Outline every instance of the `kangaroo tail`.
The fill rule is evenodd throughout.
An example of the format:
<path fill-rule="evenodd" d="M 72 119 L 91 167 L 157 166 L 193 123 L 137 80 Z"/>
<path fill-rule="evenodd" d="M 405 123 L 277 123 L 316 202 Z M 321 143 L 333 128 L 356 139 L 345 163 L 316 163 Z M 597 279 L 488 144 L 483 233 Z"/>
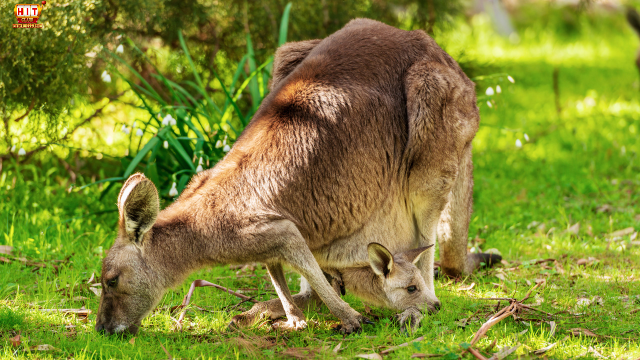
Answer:
<path fill-rule="evenodd" d="M 629 24 L 640 37 L 640 15 L 636 9 L 630 6 L 627 6 L 626 11 L 626 18 Z"/>

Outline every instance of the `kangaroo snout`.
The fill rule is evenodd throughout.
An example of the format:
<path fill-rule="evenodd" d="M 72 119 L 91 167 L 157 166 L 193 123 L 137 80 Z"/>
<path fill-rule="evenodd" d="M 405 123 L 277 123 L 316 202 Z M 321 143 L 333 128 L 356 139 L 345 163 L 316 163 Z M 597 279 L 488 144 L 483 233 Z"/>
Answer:
<path fill-rule="evenodd" d="M 139 329 L 139 325 L 134 324 L 130 325 L 115 325 L 107 326 L 102 323 L 96 323 L 95 330 L 99 333 L 106 335 L 118 334 L 123 335 L 136 335 Z"/>

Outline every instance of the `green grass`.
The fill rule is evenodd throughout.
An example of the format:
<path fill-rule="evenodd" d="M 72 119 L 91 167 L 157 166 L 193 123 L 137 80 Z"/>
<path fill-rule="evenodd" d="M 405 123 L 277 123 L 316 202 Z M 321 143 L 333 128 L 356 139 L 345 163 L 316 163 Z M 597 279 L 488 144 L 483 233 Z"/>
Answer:
<path fill-rule="evenodd" d="M 578 29 L 568 35 L 556 34 L 541 21 L 522 32 L 518 46 L 496 37 L 483 19 L 476 19 L 473 28 L 461 25 L 437 38 L 456 57 L 514 77 L 517 82 L 510 84 L 505 77 L 477 80 L 479 95 L 489 86 L 501 85 L 503 92 L 493 96 L 493 109 L 481 100 L 481 128 L 475 141 L 475 202 L 470 229 L 470 247 L 497 248 L 510 264 L 479 272 L 462 280 L 437 279 L 436 293 L 444 305 L 439 313 L 425 318 L 416 333 L 404 333 L 391 319 L 393 313 L 375 308 L 369 316 L 379 316 L 376 325 L 366 325 L 362 333 L 343 337 L 330 330 L 337 321 L 325 308 L 305 312 L 311 321 L 308 329 L 294 333 L 277 332 L 258 326 L 238 332 L 226 331 L 226 325 L 246 304 L 234 307 L 240 300 L 212 288 L 197 288 L 191 303 L 208 311 L 190 307 L 183 330 L 175 332 L 170 307 L 180 303 L 192 280 L 201 278 L 266 300 L 275 296 L 264 268 L 240 272 L 224 267 L 202 270 L 165 296 L 158 308 L 147 318 L 135 340 L 101 336 L 93 331 L 98 300 L 86 283 L 92 273 L 100 274 L 100 261 L 115 237 L 115 190 L 99 201 L 99 189 L 89 188 L 69 193 L 65 170 L 54 166 L 21 165 L 4 163 L 0 183 L 0 244 L 13 246 L 11 257 L 24 257 L 31 262 L 0 261 L 0 358 L 165 358 L 162 346 L 175 358 L 233 359 L 263 357 L 334 358 L 333 349 L 341 343 L 340 357 L 347 358 L 375 352 L 424 336 L 423 340 L 389 353 L 388 358 L 409 358 L 413 353 L 440 354 L 445 360 L 458 358 L 477 330 L 496 309 L 496 301 L 479 300 L 488 297 L 523 297 L 539 280 L 546 280 L 525 303 L 552 314 L 557 327 L 552 337 L 548 320 L 535 313 L 520 314 L 520 319 L 506 318 L 492 328 L 476 347 L 482 351 L 496 341 L 488 355 L 505 347 L 522 345 L 511 357 L 538 357 L 531 352 L 556 343 L 545 355 L 551 358 L 597 358 L 597 353 L 610 358 L 634 359 L 640 357 L 640 327 L 638 323 L 640 303 L 640 246 L 633 246 L 628 235 L 610 242 L 605 235 L 629 227 L 640 230 L 640 142 L 640 103 L 634 59 L 637 40 L 619 17 L 581 18 Z M 45 312 L 41 309 L 84 307 L 94 311 L 87 323 L 72 315 Z M 561 113 L 556 111 L 551 74 L 558 67 Z M 347 294 L 346 299 L 357 311 L 366 312 L 363 302 Z M 599 337 L 570 335 L 574 328 L 589 329 Z M 24 339 L 21 346 L 13 347 L 9 339 L 20 333 Z M 531 264 L 534 259 L 554 258 L 559 263 Z M 45 351 L 32 350 L 32 346 L 48 344 L 57 349 Z M 292 291 L 297 291 L 297 275 L 290 273 Z M 578 233 L 565 231 L 579 222 Z M 578 266 L 578 260 L 591 258 L 586 266 Z M 79 176 L 78 186 L 92 181 Z M 524 144 L 522 148 L 515 147 L 516 138 Z"/>

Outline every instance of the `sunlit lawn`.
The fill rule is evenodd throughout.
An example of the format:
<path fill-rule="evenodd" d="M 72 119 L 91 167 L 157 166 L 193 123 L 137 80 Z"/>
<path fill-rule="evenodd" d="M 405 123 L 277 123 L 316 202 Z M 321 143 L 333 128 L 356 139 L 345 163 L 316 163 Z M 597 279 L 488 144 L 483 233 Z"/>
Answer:
<path fill-rule="evenodd" d="M 265 270 L 259 266 L 246 269 L 214 268 L 194 274 L 180 287 L 168 293 L 156 311 L 146 319 L 136 339 L 99 336 L 93 329 L 98 300 L 87 282 L 93 273 L 100 274 L 100 260 L 113 241 L 117 216 L 115 209 L 116 189 L 99 201 L 96 187 L 68 193 L 67 172 L 56 166 L 4 164 L 0 181 L 0 245 L 12 245 L 12 254 L 0 257 L 0 356 L 7 358 L 165 358 L 167 353 L 176 358 L 243 358 L 285 356 L 297 358 L 351 358 L 356 355 L 378 353 L 421 336 L 425 338 L 388 353 L 385 357 L 408 358 L 414 354 L 434 354 L 446 359 L 473 358 L 462 350 L 487 318 L 498 310 L 496 302 L 479 298 L 502 297 L 522 298 L 537 283 L 541 283 L 525 304 L 549 314 L 534 310 L 501 320 L 476 346 L 485 356 L 520 345 L 510 358 L 526 355 L 536 357 L 533 352 L 553 345 L 544 355 L 552 358 L 601 357 L 636 359 L 640 356 L 640 271 L 640 239 L 631 240 L 640 229 L 640 142 L 640 103 L 634 59 L 637 40 L 619 17 L 584 27 L 582 35 L 559 37 L 540 23 L 522 32 L 519 45 L 494 36 L 485 20 L 475 20 L 474 29 L 464 26 L 439 37 L 454 57 L 481 65 L 472 76 L 504 72 L 516 80 L 512 85 L 505 76 L 477 80 L 481 112 L 481 128 L 475 141 L 475 202 L 470 231 L 469 247 L 499 250 L 508 263 L 461 280 L 437 279 L 436 292 L 444 306 L 438 314 L 426 317 L 416 333 L 405 333 L 391 320 L 393 313 L 374 308 L 367 315 L 378 320 L 375 326 L 365 325 L 363 333 L 342 337 L 330 329 L 337 321 L 325 308 L 307 311 L 311 326 L 298 333 L 271 332 L 268 325 L 234 332 L 225 330 L 231 317 L 250 305 L 213 288 L 197 288 L 183 326 L 178 332 L 169 307 L 179 304 L 192 279 L 202 278 L 265 300 L 274 296 Z M 42 309 L 78 309 L 83 306 L 94 311 L 85 322 L 75 315 L 49 312 Z M 554 68 L 558 68 L 560 113 L 556 108 L 552 79 Z M 368 310 L 361 301 L 348 295 L 345 299 L 362 314 Z M 501 86 L 501 94 L 484 96 L 487 87 Z M 292 290 L 297 290 L 297 276 L 290 273 Z M 10 342 L 20 333 L 21 345 Z M 632 227 L 622 235 L 610 234 Z M 77 184 L 91 182 L 80 177 Z M 538 259 L 553 259 L 536 265 Z"/>

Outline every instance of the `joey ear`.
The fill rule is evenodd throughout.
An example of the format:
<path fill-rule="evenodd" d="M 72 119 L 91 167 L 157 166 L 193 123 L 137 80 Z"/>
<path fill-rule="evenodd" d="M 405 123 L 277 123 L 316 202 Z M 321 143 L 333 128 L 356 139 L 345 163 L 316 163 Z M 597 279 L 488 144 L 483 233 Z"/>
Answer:
<path fill-rule="evenodd" d="M 392 254 L 382 245 L 378 243 L 370 243 L 368 246 L 368 253 L 371 267 L 376 274 L 382 276 L 387 276 L 391 271 L 393 269 L 394 263 Z"/>
<path fill-rule="evenodd" d="M 419 261 L 421 257 L 426 251 L 428 249 L 434 246 L 434 244 L 406 251 L 402 253 L 407 259 L 415 265 Z"/>
<path fill-rule="evenodd" d="M 130 240 L 140 245 L 143 235 L 152 227 L 156 220 L 159 212 L 159 199 L 156 187 L 151 181 L 141 174 L 133 174 L 125 183 L 119 195 L 118 202 L 118 206 L 120 214 L 120 218 L 123 223 L 125 232 Z"/>

